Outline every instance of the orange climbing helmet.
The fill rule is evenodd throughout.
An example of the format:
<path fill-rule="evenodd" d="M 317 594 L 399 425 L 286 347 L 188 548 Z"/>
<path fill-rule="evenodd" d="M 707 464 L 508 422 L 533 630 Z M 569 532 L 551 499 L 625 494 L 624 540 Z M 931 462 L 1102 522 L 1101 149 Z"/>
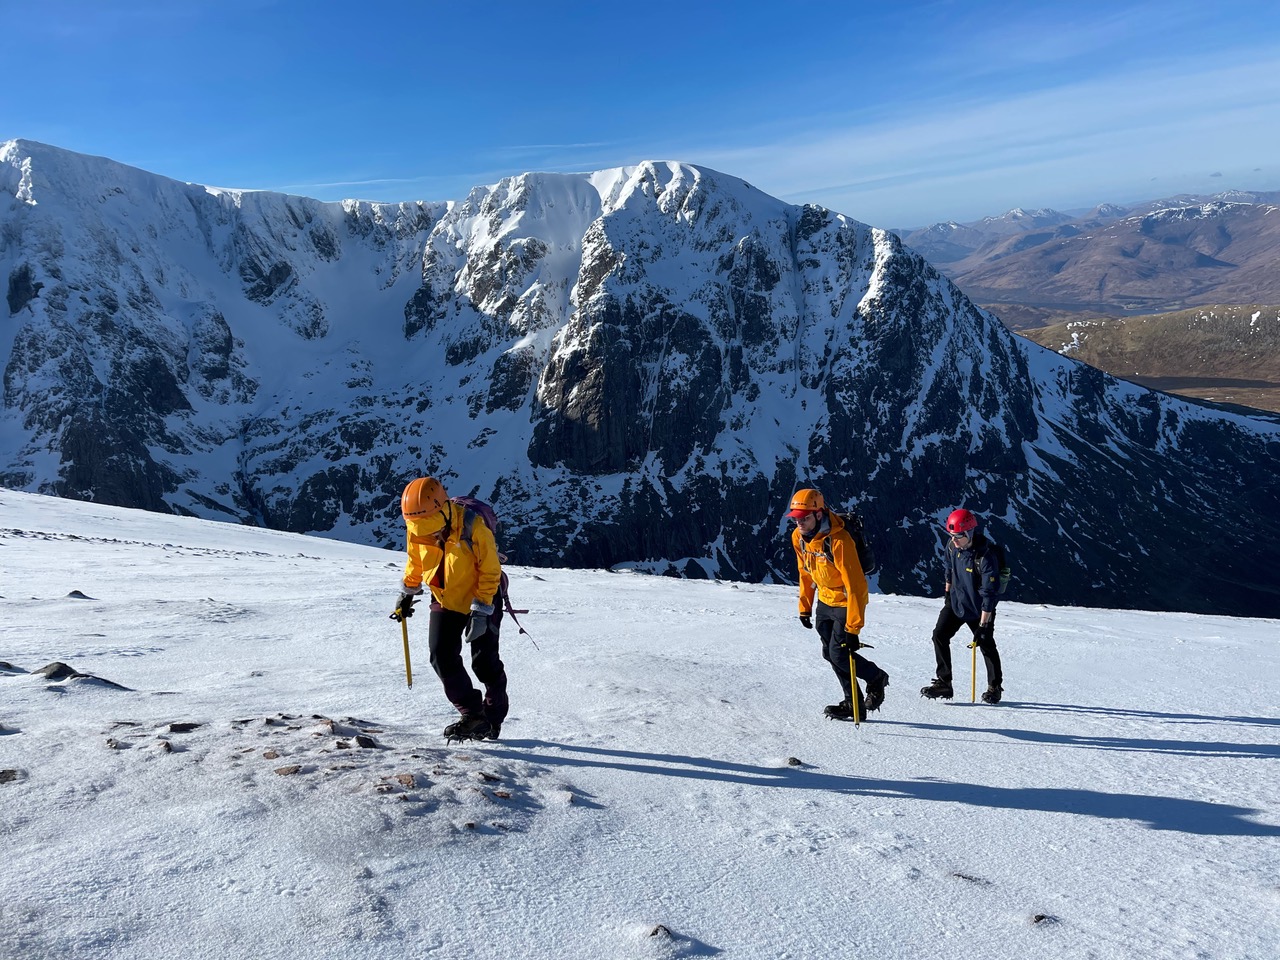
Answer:
<path fill-rule="evenodd" d="M 412 480 L 404 489 L 401 500 L 402 514 L 406 520 L 428 516 L 441 510 L 448 500 L 448 496 L 442 484 L 433 477 L 422 477 Z"/>
<path fill-rule="evenodd" d="M 796 492 L 791 499 L 788 516 L 794 518 L 799 518 L 813 512 L 825 509 L 825 502 L 822 494 L 817 489 L 803 489 Z"/>

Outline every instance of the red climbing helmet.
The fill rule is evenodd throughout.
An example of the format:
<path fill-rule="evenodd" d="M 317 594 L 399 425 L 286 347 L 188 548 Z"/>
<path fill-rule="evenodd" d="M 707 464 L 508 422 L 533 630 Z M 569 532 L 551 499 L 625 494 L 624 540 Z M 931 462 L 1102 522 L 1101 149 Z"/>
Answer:
<path fill-rule="evenodd" d="M 956 535 L 962 534 L 975 529 L 978 525 L 978 521 L 974 514 L 965 509 L 957 509 L 950 514 L 946 523 L 946 529 L 949 534 Z"/>

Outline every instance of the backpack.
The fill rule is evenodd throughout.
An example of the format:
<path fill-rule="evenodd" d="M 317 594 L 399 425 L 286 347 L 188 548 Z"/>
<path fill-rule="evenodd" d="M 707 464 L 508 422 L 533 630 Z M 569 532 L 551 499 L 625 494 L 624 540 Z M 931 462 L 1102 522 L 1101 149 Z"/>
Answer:
<path fill-rule="evenodd" d="M 500 522 L 495 511 L 491 505 L 474 497 L 464 496 L 450 497 L 451 502 L 464 508 L 460 540 L 473 550 L 473 530 L 478 517 L 495 537 L 495 546 Z M 496 632 L 504 611 L 509 614 L 521 634 L 529 635 L 521 625 L 515 615 L 529 613 L 527 609 L 517 610 L 513 608 L 509 595 L 509 579 L 505 569 L 501 572 L 500 585 L 494 599 L 494 613 L 490 615 L 490 620 Z M 498 556 L 499 562 L 505 565 L 507 558 L 499 549 Z M 445 532 L 446 540 L 450 532 L 447 528 Z"/>
<path fill-rule="evenodd" d="M 867 538 L 863 521 L 859 513 L 851 509 L 847 514 L 833 514 L 841 518 L 854 544 L 865 577 L 877 572 L 878 563 L 873 549 Z M 831 544 L 831 539 L 828 535 L 824 541 L 824 551 L 829 562 L 835 563 Z"/>
<path fill-rule="evenodd" d="M 1005 547 L 994 540 L 986 539 L 987 549 L 993 553 L 999 573 L 999 581 L 998 594 L 1003 595 L 1007 592 L 1008 586 L 1012 578 L 1011 568 L 1009 564 Z"/>

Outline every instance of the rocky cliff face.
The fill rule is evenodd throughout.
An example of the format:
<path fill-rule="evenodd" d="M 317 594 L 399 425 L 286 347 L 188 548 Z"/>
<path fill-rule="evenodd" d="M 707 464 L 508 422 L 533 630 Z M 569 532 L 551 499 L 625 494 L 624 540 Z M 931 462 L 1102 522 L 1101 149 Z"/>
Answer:
<path fill-rule="evenodd" d="M 892 236 L 821 208 L 788 206 L 732 178 L 683 164 L 654 164 L 584 175 L 522 175 L 448 204 L 328 204 L 281 195 L 215 191 L 19 140 L 0 147 L 0 271 L 8 280 L 8 316 L 0 346 L 4 377 L 0 482 L 15 487 L 397 546 L 399 490 L 410 477 L 433 472 L 455 492 L 490 498 L 504 518 L 503 544 L 515 563 L 633 567 L 667 573 L 752 580 L 795 577 L 780 515 L 796 485 L 818 485 L 834 504 L 858 504 L 876 541 L 885 592 L 937 592 L 938 522 L 961 503 L 984 515 L 1017 562 L 1016 600 L 1280 616 L 1278 586 L 1280 427 L 1262 420 L 1220 414 L 1126 384 L 1016 338 Z"/>

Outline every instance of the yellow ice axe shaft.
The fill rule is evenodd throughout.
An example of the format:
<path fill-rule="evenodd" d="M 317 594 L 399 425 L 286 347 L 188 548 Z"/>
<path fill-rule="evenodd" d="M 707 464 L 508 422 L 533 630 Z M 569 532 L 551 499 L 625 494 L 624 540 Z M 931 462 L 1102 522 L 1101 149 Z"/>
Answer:
<path fill-rule="evenodd" d="M 971 703 L 976 703 L 976 653 L 978 645 L 976 639 L 970 644 L 971 652 Z"/>
<path fill-rule="evenodd" d="M 849 657 L 851 680 L 851 710 L 855 726 L 860 726 L 860 722 L 861 718 L 859 708 L 859 701 L 855 662 L 852 649 L 849 653 Z"/>
<path fill-rule="evenodd" d="M 403 647 L 407 685 L 411 689 L 413 682 L 412 677 L 410 653 L 409 642 L 407 628 L 407 618 L 401 616 L 400 621 L 402 629 Z"/>

